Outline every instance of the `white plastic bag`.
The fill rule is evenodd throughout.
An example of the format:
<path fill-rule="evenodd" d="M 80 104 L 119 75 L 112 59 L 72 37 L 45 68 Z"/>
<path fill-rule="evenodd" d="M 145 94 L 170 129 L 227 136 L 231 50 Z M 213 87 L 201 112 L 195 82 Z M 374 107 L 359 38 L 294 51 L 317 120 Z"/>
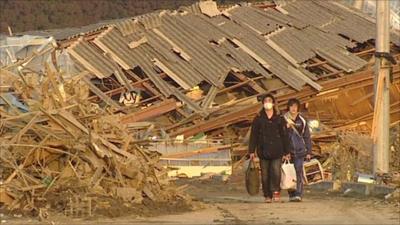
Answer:
<path fill-rule="evenodd" d="M 282 165 L 281 176 L 281 183 L 280 185 L 281 189 L 288 190 L 288 189 L 293 190 L 297 189 L 296 188 L 296 173 L 295 169 L 294 164 L 290 163 L 286 160 Z"/>

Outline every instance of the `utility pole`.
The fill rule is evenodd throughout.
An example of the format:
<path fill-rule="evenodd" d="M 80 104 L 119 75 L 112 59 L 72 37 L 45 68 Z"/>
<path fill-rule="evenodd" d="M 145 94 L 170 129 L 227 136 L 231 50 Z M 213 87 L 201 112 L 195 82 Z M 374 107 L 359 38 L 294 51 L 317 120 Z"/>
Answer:
<path fill-rule="evenodd" d="M 382 175 L 389 172 L 389 156 L 390 158 L 389 141 L 390 115 L 390 94 L 389 96 L 391 65 L 394 59 L 390 56 L 390 37 L 389 33 L 390 27 L 390 0 L 377 0 L 376 3 L 376 50 L 375 54 L 376 58 L 377 68 L 375 80 L 375 115 L 374 122 L 376 129 L 374 133 L 376 138 L 374 149 L 374 173 L 377 175 Z"/>

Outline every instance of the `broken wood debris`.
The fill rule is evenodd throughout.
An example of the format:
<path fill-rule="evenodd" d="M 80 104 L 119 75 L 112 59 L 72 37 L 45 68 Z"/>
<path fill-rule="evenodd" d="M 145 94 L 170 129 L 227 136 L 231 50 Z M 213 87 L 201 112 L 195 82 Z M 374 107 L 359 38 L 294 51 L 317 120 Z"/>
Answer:
<path fill-rule="evenodd" d="M 64 92 L 67 98 L 61 98 L 61 94 L 53 90 L 57 88 L 56 80 L 51 81 L 49 86 L 48 80 L 44 79 L 44 83 L 38 83 L 46 92 L 33 97 L 21 97 L 28 105 L 30 112 L 23 114 L 18 109 L 11 110 L 12 102 L 1 106 L 0 115 L 2 119 L 0 134 L 1 152 L 0 156 L 1 172 L 0 203 L 9 210 L 26 210 L 39 212 L 44 203 L 55 209 L 63 208 L 66 215 L 75 216 L 91 216 L 96 205 L 96 196 L 107 196 L 140 205 L 146 198 L 155 202 L 167 202 L 182 199 L 182 193 L 177 193 L 174 187 L 170 185 L 167 175 L 162 166 L 158 165 L 159 154 L 155 154 L 142 146 L 136 144 L 134 136 L 137 129 L 124 125 L 119 118 L 114 116 L 113 110 L 102 109 L 95 103 L 77 101 L 77 90 L 66 80 Z M 30 96 L 30 89 L 22 88 L 25 84 L 20 80 L 19 96 Z M 86 84 L 93 85 L 90 81 L 86 80 Z M 55 75 L 51 75 L 52 79 L 56 79 Z M 115 104 L 119 104 L 113 101 L 108 97 Z"/>
<path fill-rule="evenodd" d="M 0 188 L 1 201 L 9 209 L 27 209 L 41 211 L 41 198 L 60 200 L 70 215 L 82 214 L 76 196 L 106 195 L 125 201 L 140 203 L 145 200 L 165 201 L 178 199 L 182 195 L 168 185 L 167 172 L 159 162 L 160 154 L 148 149 L 157 143 L 193 140 L 194 144 L 199 137 L 222 140 L 220 146 L 205 148 L 197 152 L 210 153 L 227 146 L 232 149 L 233 157 L 246 155 L 246 147 L 242 143 L 246 139 L 252 119 L 262 108 L 256 99 L 269 91 L 277 97 L 279 110 L 285 110 L 288 98 L 299 98 L 308 119 L 317 121 L 320 125 L 313 134 L 313 140 L 319 151 L 327 143 L 335 142 L 338 135 L 349 132 L 368 133 L 376 126 L 373 122 L 373 62 L 370 31 L 375 25 L 356 15 L 346 12 L 328 1 L 309 1 L 306 5 L 333 16 L 328 22 L 321 14 L 295 14 L 296 20 L 290 15 L 292 9 L 304 6 L 293 0 L 278 11 L 258 9 L 250 5 L 235 6 L 220 13 L 214 3 L 195 4 L 191 7 L 182 7 L 180 13 L 168 11 L 150 14 L 137 20 L 126 19 L 127 24 L 136 24 L 134 28 L 111 24 L 95 32 L 85 32 L 57 40 L 52 46 L 33 44 L 27 40 L 24 57 L 6 49 L 7 62 L 0 63 L 0 117 L 1 168 L 2 182 Z M 400 120 L 400 65 L 392 67 L 391 100 L 391 121 L 394 127 Z M 340 24 L 354 20 L 364 25 L 368 32 L 362 34 Z M 170 160 L 182 162 L 184 156 L 193 156 L 195 152 L 170 154 Z M 90 208 L 94 209 L 96 204 L 107 206 L 105 202 L 97 201 L 93 197 Z M 400 59 L 398 46 L 393 42 L 393 56 Z M 324 171 L 330 174 L 329 161 L 322 160 Z M 255 16 L 266 23 L 255 23 L 245 15 Z M 312 40 L 296 45 L 289 40 L 295 39 L 306 41 L 308 36 Z M 198 165 L 200 159 L 189 159 Z M 341 59 L 345 54 L 348 61 Z M 232 161 L 226 157 L 222 161 Z"/>

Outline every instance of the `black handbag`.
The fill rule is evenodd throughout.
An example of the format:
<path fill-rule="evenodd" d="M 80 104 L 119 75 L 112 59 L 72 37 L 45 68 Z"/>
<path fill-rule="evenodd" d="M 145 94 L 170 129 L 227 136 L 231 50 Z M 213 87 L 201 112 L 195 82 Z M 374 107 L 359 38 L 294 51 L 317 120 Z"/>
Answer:
<path fill-rule="evenodd" d="M 249 164 L 246 171 L 245 177 L 245 181 L 246 189 L 249 195 L 256 195 L 259 193 L 260 185 L 260 174 L 259 170 L 255 165 L 254 161 L 252 160 L 250 160 Z"/>

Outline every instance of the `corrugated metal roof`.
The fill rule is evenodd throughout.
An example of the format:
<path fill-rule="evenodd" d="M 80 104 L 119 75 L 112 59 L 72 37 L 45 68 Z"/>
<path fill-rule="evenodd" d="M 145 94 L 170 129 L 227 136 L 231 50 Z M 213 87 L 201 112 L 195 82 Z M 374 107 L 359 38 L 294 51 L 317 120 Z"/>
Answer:
<path fill-rule="evenodd" d="M 287 16 L 294 18 L 297 20 L 301 21 L 302 23 L 312 25 L 318 27 L 331 22 L 335 17 L 334 15 L 323 9 L 323 8 L 316 4 L 312 1 L 294 1 L 294 2 L 287 4 L 281 7 L 289 13 Z"/>
<path fill-rule="evenodd" d="M 151 61 L 155 58 L 160 56 L 151 46 L 147 44 L 144 44 L 130 50 L 133 52 L 133 60 L 138 63 L 137 64 L 145 73 L 153 83 L 160 91 L 163 95 L 167 97 L 169 96 L 174 92 L 167 82 L 164 81 L 160 76 L 156 70 L 155 67 L 154 63 Z"/>
<path fill-rule="evenodd" d="M 221 28 L 217 27 L 210 23 L 209 18 L 202 15 L 195 16 L 193 15 L 185 15 L 184 21 L 190 21 L 190 24 L 193 24 L 200 33 L 208 40 L 217 42 L 218 44 L 209 43 L 210 47 L 217 52 L 227 60 L 232 68 L 240 69 L 238 70 L 243 71 L 252 71 L 258 74 L 264 75 L 266 77 L 270 77 L 270 74 L 263 68 L 253 59 L 249 55 L 239 48 L 235 48 L 233 44 L 228 41 L 227 38 L 232 38 L 232 35 L 227 35 Z M 228 21 L 226 18 L 221 21 Z"/>
<path fill-rule="evenodd" d="M 60 41 L 75 38 L 81 36 L 88 35 L 92 33 L 94 33 L 106 28 L 111 25 L 119 22 L 127 20 L 127 18 L 122 18 L 124 19 L 118 19 L 102 21 L 94 24 L 86 25 L 88 26 L 77 27 L 67 28 L 55 29 L 40 31 L 29 31 L 18 33 L 16 34 L 19 35 L 29 35 L 46 36 L 50 36 L 54 37 L 57 41 Z"/>
<path fill-rule="evenodd" d="M 316 49 L 329 49 L 330 57 L 339 56 L 343 56 L 343 51 L 348 52 L 344 50 L 347 46 L 354 47 L 354 44 L 338 36 L 331 35 L 323 32 L 313 27 L 309 27 L 302 30 L 298 30 L 294 28 L 284 29 L 278 32 L 271 34 L 268 38 L 278 45 L 282 50 L 286 52 L 299 64 L 309 59 L 313 58 L 316 54 Z M 347 72 L 358 70 L 360 65 L 363 65 L 360 60 L 359 63 L 349 64 L 345 67 Z M 353 60 L 354 59 L 359 57 L 351 55 Z"/>
<path fill-rule="evenodd" d="M 95 38 L 93 42 L 106 53 L 110 54 L 114 61 L 118 63 L 123 69 L 128 70 L 138 66 L 138 62 L 135 59 L 134 52 L 129 48 L 127 39 L 123 37 L 121 32 L 114 27 L 110 27 L 104 32 Z"/>
<path fill-rule="evenodd" d="M 84 67 L 95 75 L 99 78 L 104 78 L 109 76 L 117 70 L 117 66 L 114 61 L 102 54 L 103 53 L 94 46 L 86 41 L 81 39 L 71 45 L 67 50 L 68 53 Z"/>
<path fill-rule="evenodd" d="M 302 32 L 292 28 L 288 29 L 285 29 L 272 35 L 267 38 L 271 39 L 274 42 L 282 49 L 286 52 L 299 64 L 315 56 L 315 53 L 308 46 L 304 44 L 303 40 L 299 37 Z"/>
<path fill-rule="evenodd" d="M 205 76 L 206 80 L 213 84 L 213 85 L 220 86 L 223 84 L 219 82 L 219 78 L 230 71 L 230 67 L 229 62 L 211 48 L 208 40 L 204 38 L 204 36 L 193 27 L 189 26 L 183 22 L 179 16 L 175 18 L 169 15 L 162 16 L 163 22 L 163 26 L 158 29 L 164 34 L 175 43 L 183 50 L 190 55 L 191 59 L 191 64 L 199 71 Z"/>
<path fill-rule="evenodd" d="M 268 70 L 278 77 L 283 81 L 294 88 L 300 90 L 305 83 L 305 81 L 297 76 L 287 69 L 291 64 L 265 43 L 265 41 L 258 37 L 250 34 L 241 40 L 241 41 L 255 53 L 266 61 L 269 65 Z"/>
<path fill-rule="evenodd" d="M 189 13 L 196 14 L 202 14 L 200 9 L 199 4 L 198 2 L 197 2 L 193 4 L 188 6 L 183 6 L 178 9 L 178 11 L 185 11 Z"/>
<path fill-rule="evenodd" d="M 306 42 L 308 46 L 313 46 L 314 48 L 320 46 L 320 47 L 333 46 L 338 46 L 349 47 L 351 48 L 356 47 L 357 44 L 343 38 L 337 35 L 333 35 L 327 32 L 323 32 L 319 29 L 310 26 L 303 30 L 302 34 L 300 35 L 304 38 L 302 38 L 302 41 Z"/>
<path fill-rule="evenodd" d="M 317 49 L 316 52 L 319 55 L 324 58 L 330 63 L 335 66 L 347 72 L 350 72 L 355 71 L 361 68 L 367 64 L 367 62 L 356 56 L 338 47 L 334 47 L 330 48 L 325 48 Z"/>
<path fill-rule="evenodd" d="M 341 34 L 351 39 L 361 43 L 368 41 L 366 40 L 374 39 L 376 35 L 376 28 L 375 24 L 367 19 L 362 17 L 347 10 L 345 6 L 340 7 L 336 4 L 334 4 L 322 1 L 314 1 L 313 4 L 318 5 L 326 11 L 336 16 L 335 21 L 327 24 L 325 26 L 321 26 L 321 28 L 332 33 L 337 34 Z"/>
<path fill-rule="evenodd" d="M 139 23 L 143 24 L 144 28 L 148 30 L 149 29 L 157 28 L 157 27 L 161 26 L 161 21 L 160 14 L 162 14 L 162 12 L 155 12 L 147 14 L 146 14 L 139 17 L 137 19 Z"/>
<path fill-rule="evenodd" d="M 266 44 L 265 39 L 254 31 L 247 27 L 240 26 L 240 25 L 232 21 L 222 17 L 217 16 L 210 19 L 213 24 L 218 26 L 227 36 L 228 38 L 233 39 L 233 38 L 237 39 L 245 45 L 251 51 L 257 55 L 265 62 L 269 65 L 268 70 L 288 84 L 299 91 L 306 82 L 295 73 L 287 69 L 291 64 L 270 47 Z"/>
<path fill-rule="evenodd" d="M 132 35 L 125 38 L 116 28 L 109 28 L 107 31 L 97 37 L 93 42 L 101 48 L 105 52 L 109 54 L 123 69 L 128 70 L 138 66 L 143 67 L 143 60 L 138 61 L 138 54 L 143 53 L 135 49 L 130 49 L 128 39 L 136 39 L 136 37 L 131 37 Z M 189 88 L 194 86 L 201 82 L 200 75 L 195 73 L 193 68 L 181 61 L 177 61 L 178 57 L 168 50 L 160 38 L 152 32 L 148 32 L 147 35 L 149 44 L 155 48 L 155 52 L 147 58 L 147 63 L 151 63 L 153 64 L 156 59 L 162 62 L 173 72 L 180 75 L 184 83 L 189 84 Z"/>
<path fill-rule="evenodd" d="M 252 71 L 257 74 L 263 75 L 264 77 L 269 78 L 271 77 L 270 73 L 252 58 L 245 52 L 241 49 L 239 48 L 235 48 L 229 41 L 225 41 L 218 45 L 219 46 L 214 46 L 217 50 L 228 57 L 228 59 L 233 60 L 232 64 L 235 64 L 235 68 L 236 68 L 242 71 Z"/>
<path fill-rule="evenodd" d="M 365 42 L 371 39 L 374 39 L 376 35 L 374 27 L 375 25 L 366 21 L 354 19 L 354 20 L 346 19 L 348 20 L 341 20 L 326 26 L 322 29 L 329 31 L 330 33 L 341 34 L 349 38 L 361 43 Z"/>
<path fill-rule="evenodd" d="M 260 34 L 267 34 L 285 25 L 269 17 L 265 16 L 261 13 L 256 12 L 261 10 L 253 8 L 254 7 L 236 7 L 229 11 L 230 16 L 231 14 L 231 19 L 241 24 L 249 27 L 253 30 Z"/>
<path fill-rule="evenodd" d="M 197 15 L 191 14 L 187 14 L 178 18 L 181 22 L 182 22 L 189 26 L 195 27 L 198 32 L 208 40 L 217 42 L 226 37 L 226 34 L 217 27 L 210 23 L 209 21 L 209 17 L 206 16 L 201 14 Z"/>
<path fill-rule="evenodd" d="M 203 15 L 197 4 L 190 7 L 182 7 L 179 12 L 162 11 L 118 21 L 113 28 L 109 28 L 92 41 L 106 53 L 125 70 L 131 69 L 137 66 L 141 67 L 151 80 L 164 95 L 169 96 L 175 91 L 170 85 L 159 76 L 158 72 L 162 70 L 184 89 L 197 85 L 204 80 L 215 86 L 222 87 L 224 77 L 233 69 L 241 71 L 252 71 L 267 77 L 271 77 L 271 72 L 289 85 L 298 90 L 307 83 L 314 87 L 318 87 L 312 80 L 316 77 L 301 68 L 295 69 L 301 63 L 315 56 L 316 52 L 327 57 L 330 62 L 347 71 L 356 69 L 365 64 L 362 60 L 343 49 L 347 47 L 355 47 L 353 43 L 337 35 L 339 26 L 345 27 L 339 31 L 355 37 L 354 31 L 342 23 L 355 16 L 348 12 L 335 13 L 331 10 L 338 10 L 336 6 L 326 8 L 330 3 L 319 4 L 313 1 L 294 1 L 282 7 L 290 14 L 286 15 L 271 9 L 263 10 L 246 5 L 233 7 L 223 14 L 210 17 Z M 84 67 L 88 67 L 99 76 L 105 76 L 113 72 L 113 63 L 104 63 L 106 56 L 88 43 L 81 48 L 77 48 L 76 57 Z M 357 36 L 358 40 L 363 40 L 369 36 L 371 22 L 359 17 L 355 21 L 368 27 L 360 30 L 366 32 Z M 89 57 L 89 61 L 94 57 L 103 58 L 97 63 L 87 62 L 78 55 Z M 336 57 L 344 57 L 349 62 L 344 62 Z M 90 55 L 93 51 L 97 51 L 94 56 Z M 277 32 L 277 28 L 286 28 Z"/>
<path fill-rule="evenodd" d="M 231 37 L 229 38 L 235 37 L 240 40 L 248 31 L 247 29 L 241 27 L 233 21 L 226 18 L 222 16 L 217 16 L 215 17 L 210 18 L 207 20 L 211 22 L 210 23 L 219 28 L 226 36 Z"/>
<path fill-rule="evenodd" d="M 153 47 L 155 51 L 161 55 L 163 59 L 163 63 L 164 63 L 172 70 L 182 79 L 192 87 L 200 83 L 203 79 L 203 75 L 196 70 L 191 64 L 191 63 L 181 59 L 179 56 L 172 51 L 172 46 L 168 45 L 169 44 L 164 42 L 158 35 L 151 31 L 148 31 L 147 36 L 149 41 L 149 45 Z"/>
<path fill-rule="evenodd" d="M 116 23 L 114 25 L 122 34 L 124 36 L 137 32 L 143 32 L 144 28 L 144 25 L 140 23 L 136 20 L 132 19 L 127 19 Z"/>
<path fill-rule="evenodd" d="M 257 10 L 258 13 L 262 14 L 267 17 L 279 22 L 282 24 L 285 24 L 293 26 L 297 28 L 303 28 L 309 25 L 304 23 L 303 22 L 298 20 L 291 17 L 289 17 L 282 13 L 278 12 L 278 10 L 268 8 L 264 10 Z"/>

